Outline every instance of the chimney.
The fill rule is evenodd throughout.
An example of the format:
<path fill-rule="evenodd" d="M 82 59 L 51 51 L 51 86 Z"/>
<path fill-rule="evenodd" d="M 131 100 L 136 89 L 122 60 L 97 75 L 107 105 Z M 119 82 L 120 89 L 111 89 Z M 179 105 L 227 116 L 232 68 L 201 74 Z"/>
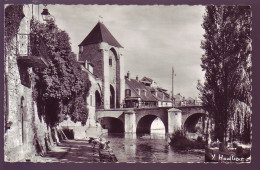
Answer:
<path fill-rule="evenodd" d="M 139 79 L 137 74 L 136 79 L 137 82 Z"/>
<path fill-rule="evenodd" d="M 127 75 L 127 79 L 130 79 L 130 72 L 128 70 Z"/>

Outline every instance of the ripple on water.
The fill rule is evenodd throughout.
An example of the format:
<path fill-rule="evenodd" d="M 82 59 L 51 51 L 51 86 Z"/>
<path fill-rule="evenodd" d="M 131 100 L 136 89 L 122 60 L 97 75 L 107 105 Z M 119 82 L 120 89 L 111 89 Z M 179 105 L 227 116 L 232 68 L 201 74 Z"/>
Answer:
<path fill-rule="evenodd" d="M 138 135 L 130 133 L 129 134 L 125 133 L 119 133 L 115 134 L 107 134 L 102 137 L 104 137 L 111 142 L 110 144 L 119 162 L 204 162 L 204 153 L 189 152 L 191 151 L 180 152 L 174 151 L 172 147 L 168 145 L 167 137 L 163 134 L 158 134 L 154 133 L 150 134 L 138 134 Z"/>

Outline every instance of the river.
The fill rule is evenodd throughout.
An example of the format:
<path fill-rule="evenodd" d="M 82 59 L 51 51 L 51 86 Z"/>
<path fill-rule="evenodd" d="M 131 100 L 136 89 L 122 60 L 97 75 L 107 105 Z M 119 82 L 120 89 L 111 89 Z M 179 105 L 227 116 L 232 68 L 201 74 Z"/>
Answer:
<path fill-rule="evenodd" d="M 111 133 L 102 135 L 106 140 L 111 142 L 110 145 L 119 162 L 167 162 L 171 163 L 175 162 L 182 163 L 192 162 L 194 163 L 200 162 L 200 163 L 204 162 L 204 153 L 192 151 L 184 151 L 180 152 L 174 151 L 172 147 L 168 143 L 168 139 L 165 134 L 158 131 L 152 131 L 151 134 L 138 134 L 138 135 L 131 133 Z"/>

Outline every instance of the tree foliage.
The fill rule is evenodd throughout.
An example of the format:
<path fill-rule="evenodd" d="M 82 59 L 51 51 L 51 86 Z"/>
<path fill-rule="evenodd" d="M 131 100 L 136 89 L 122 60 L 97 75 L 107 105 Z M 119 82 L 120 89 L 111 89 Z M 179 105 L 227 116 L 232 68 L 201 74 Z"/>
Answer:
<path fill-rule="evenodd" d="M 36 90 L 37 96 L 38 106 L 40 110 L 46 117 L 47 121 L 52 125 L 61 121 L 69 115 L 73 121 L 80 121 L 85 125 L 88 115 L 88 111 L 86 107 L 86 98 L 88 95 L 89 89 L 91 85 L 86 72 L 82 71 L 79 63 L 77 63 L 75 54 L 73 54 L 71 50 L 70 39 L 67 33 L 58 28 L 53 21 L 51 21 L 45 24 L 33 19 L 31 22 L 31 40 L 34 46 L 38 47 L 42 46 L 42 41 L 46 46 L 47 52 L 47 56 L 48 68 L 35 70 L 38 76 L 36 84 Z M 34 52 L 34 49 L 31 50 Z"/>
<path fill-rule="evenodd" d="M 5 8 L 5 25 L 4 29 L 5 33 L 5 44 L 6 42 L 9 46 L 10 44 L 10 42 L 18 32 L 19 30 L 20 23 L 21 21 L 24 17 L 25 16 L 23 12 L 23 5 L 10 5 Z"/>
<path fill-rule="evenodd" d="M 201 48 L 204 49 L 205 53 L 201 58 L 202 62 L 201 66 L 205 74 L 205 81 L 204 85 L 199 84 L 198 87 L 201 93 L 201 97 L 204 106 L 215 123 L 215 135 L 217 139 L 223 142 L 225 141 L 229 130 L 231 129 L 232 133 L 238 133 L 242 131 L 234 127 L 246 124 L 247 128 L 244 125 L 242 132 L 250 134 L 250 129 L 248 125 L 251 120 L 252 97 L 251 96 L 252 88 L 251 84 L 252 80 L 251 75 L 251 32 L 251 10 L 249 6 L 218 6 L 210 5 L 206 7 L 206 13 L 204 17 L 204 21 L 202 26 L 205 30 L 204 39 L 201 44 Z M 245 120 L 245 123 L 237 122 L 238 119 Z"/>

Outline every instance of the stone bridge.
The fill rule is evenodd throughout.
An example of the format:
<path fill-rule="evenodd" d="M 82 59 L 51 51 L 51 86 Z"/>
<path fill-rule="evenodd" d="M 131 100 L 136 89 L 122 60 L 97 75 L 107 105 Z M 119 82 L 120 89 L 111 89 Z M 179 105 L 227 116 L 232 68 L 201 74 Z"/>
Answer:
<path fill-rule="evenodd" d="M 96 117 L 99 122 L 103 128 L 108 129 L 108 132 L 115 132 L 113 133 L 121 132 L 146 133 L 150 133 L 151 125 L 154 120 L 158 117 L 160 118 L 164 125 L 166 133 L 172 133 L 178 129 L 194 127 L 200 118 L 206 115 L 206 113 L 202 107 L 203 106 L 183 106 L 179 107 L 172 108 L 168 107 L 144 108 L 134 108 L 112 109 L 96 109 Z"/>

